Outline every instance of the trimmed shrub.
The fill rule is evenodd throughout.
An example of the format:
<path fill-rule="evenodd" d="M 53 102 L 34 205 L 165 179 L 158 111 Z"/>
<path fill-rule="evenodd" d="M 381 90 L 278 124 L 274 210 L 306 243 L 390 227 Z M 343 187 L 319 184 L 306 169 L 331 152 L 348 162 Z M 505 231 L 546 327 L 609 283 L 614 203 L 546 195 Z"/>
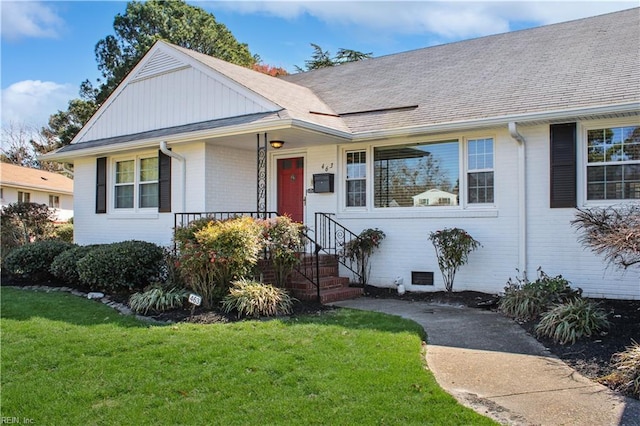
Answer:
<path fill-rule="evenodd" d="M 632 344 L 623 351 L 612 355 L 612 367 L 616 369 L 610 374 L 598 380 L 602 383 L 610 385 L 620 392 L 640 400 L 640 343 L 632 341 Z"/>
<path fill-rule="evenodd" d="M 117 292 L 129 292 L 133 290 L 142 290 L 151 282 L 157 281 L 162 273 L 163 263 L 163 249 L 152 243 L 134 240 L 102 245 L 88 251 L 85 256 L 77 261 L 77 271 L 82 284 L 94 290 Z"/>
<path fill-rule="evenodd" d="M 243 217 L 220 221 L 210 221 L 203 226 L 201 222 L 197 222 L 196 226 L 201 228 L 193 233 L 193 238 L 189 236 L 189 232 L 185 231 L 186 237 L 180 236 L 176 238 L 183 238 L 180 242 L 180 271 L 187 287 L 200 295 L 203 299 L 203 305 L 206 309 L 211 307 L 227 293 L 232 280 L 242 278 L 251 273 L 258 260 L 258 255 L 263 246 L 261 236 L 261 227 L 251 217 Z"/>
<path fill-rule="evenodd" d="M 77 263 L 83 258 L 92 250 L 101 246 L 99 245 L 90 245 L 88 246 L 77 246 L 58 255 L 51 264 L 49 270 L 53 276 L 71 285 L 77 286 L 82 284 L 77 267 Z"/>
<path fill-rule="evenodd" d="M 54 234 L 54 238 L 64 241 L 68 242 L 73 243 L 74 233 L 74 227 L 72 223 L 66 223 L 60 224 L 55 226 L 53 234 Z"/>
<path fill-rule="evenodd" d="M 46 240 L 27 244 L 17 248 L 10 252 L 4 260 L 4 268 L 11 274 L 19 278 L 37 281 L 45 281 L 53 278 L 49 271 L 50 266 L 54 259 L 62 253 L 74 247 L 73 244 L 57 240 Z"/>
<path fill-rule="evenodd" d="M 500 310 L 506 315 L 521 321 L 528 321 L 536 318 L 554 305 L 571 301 L 581 297 L 582 291 L 580 288 L 574 290 L 570 287 L 570 283 L 560 275 L 552 278 L 539 268 L 537 281 L 530 282 L 524 274 L 523 277 L 509 278 L 505 290 L 505 294 L 501 299 L 499 305 Z"/>
<path fill-rule="evenodd" d="M 236 310 L 239 316 L 255 317 L 287 314 L 291 312 L 293 303 L 293 299 L 282 289 L 255 281 L 246 280 L 242 279 L 234 282 L 227 296 L 223 299 L 222 308 L 227 313 Z"/>
<path fill-rule="evenodd" d="M 153 311 L 161 312 L 182 307 L 189 293 L 184 289 L 173 287 L 169 288 L 162 285 L 157 284 L 149 287 L 143 292 L 139 293 L 134 293 L 129 299 L 129 304 L 132 310 L 138 313 L 147 314 L 150 310 Z"/>
<path fill-rule="evenodd" d="M 594 303 L 584 298 L 578 298 L 556 306 L 549 311 L 543 314 L 539 323 L 535 328 L 537 335 L 550 338 L 555 342 L 563 345 L 568 343 L 572 344 L 582 337 L 588 337 L 596 333 L 609 327 L 609 323 L 607 319 L 607 314 Z"/>

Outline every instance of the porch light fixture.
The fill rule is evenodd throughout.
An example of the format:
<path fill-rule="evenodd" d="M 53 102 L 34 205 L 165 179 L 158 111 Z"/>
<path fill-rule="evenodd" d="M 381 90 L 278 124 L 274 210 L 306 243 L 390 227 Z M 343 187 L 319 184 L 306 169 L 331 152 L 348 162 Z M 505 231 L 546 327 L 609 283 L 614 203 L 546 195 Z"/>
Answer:
<path fill-rule="evenodd" d="M 271 140 L 270 143 L 271 147 L 275 149 L 277 149 L 281 148 L 284 144 L 285 142 L 281 140 Z"/>

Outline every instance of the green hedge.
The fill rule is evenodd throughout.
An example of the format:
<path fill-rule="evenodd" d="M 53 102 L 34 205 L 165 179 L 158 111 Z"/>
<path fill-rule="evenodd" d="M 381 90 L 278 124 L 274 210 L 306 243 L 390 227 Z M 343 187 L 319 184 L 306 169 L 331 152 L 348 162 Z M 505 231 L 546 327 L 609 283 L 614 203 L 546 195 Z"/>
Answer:
<path fill-rule="evenodd" d="M 50 273 L 50 266 L 56 257 L 76 246 L 74 244 L 57 240 L 46 240 L 27 244 L 17 248 L 10 252 L 4 260 L 3 264 L 5 269 L 16 278 L 27 279 L 35 281 L 46 281 L 54 278 Z"/>
<path fill-rule="evenodd" d="M 83 285 L 95 290 L 119 292 L 130 292 L 134 290 L 141 290 L 151 282 L 157 281 L 160 277 L 163 266 L 163 249 L 152 243 L 133 240 L 99 246 L 90 250 L 76 263 L 78 276 Z"/>
<path fill-rule="evenodd" d="M 74 287 L 83 284 L 78 273 L 77 266 L 78 261 L 84 258 L 90 251 L 100 247 L 100 245 L 90 245 L 86 246 L 78 246 L 64 252 L 57 256 L 50 265 L 50 273 L 55 277 Z"/>

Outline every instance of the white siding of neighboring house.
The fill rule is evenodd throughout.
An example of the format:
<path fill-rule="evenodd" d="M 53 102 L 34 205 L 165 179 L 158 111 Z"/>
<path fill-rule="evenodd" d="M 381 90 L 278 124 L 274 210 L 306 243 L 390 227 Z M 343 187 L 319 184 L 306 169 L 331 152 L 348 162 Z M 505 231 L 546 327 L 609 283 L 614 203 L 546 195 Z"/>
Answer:
<path fill-rule="evenodd" d="M 18 202 L 18 191 L 25 192 L 30 194 L 30 202 L 35 203 L 49 205 L 49 195 L 59 196 L 59 208 L 52 209 L 55 214 L 55 220 L 59 222 L 65 222 L 74 216 L 73 205 L 73 195 L 58 193 L 54 191 L 42 191 L 30 188 L 26 188 L 22 189 L 14 187 L 9 187 L 3 186 L 2 190 L 3 196 L 1 203 L 4 206 Z"/>
<path fill-rule="evenodd" d="M 260 105 L 239 87 L 235 91 L 232 86 L 197 69 L 190 68 L 179 68 L 170 72 L 130 82 L 97 117 L 98 121 L 87 129 L 79 141 L 94 140 L 199 122 L 254 113 L 265 112 L 264 107 Z"/>

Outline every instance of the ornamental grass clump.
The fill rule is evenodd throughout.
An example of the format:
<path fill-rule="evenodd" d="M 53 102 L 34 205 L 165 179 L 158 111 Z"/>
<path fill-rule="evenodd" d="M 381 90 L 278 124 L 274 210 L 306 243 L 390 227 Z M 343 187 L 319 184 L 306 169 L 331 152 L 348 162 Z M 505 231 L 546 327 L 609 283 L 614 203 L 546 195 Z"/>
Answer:
<path fill-rule="evenodd" d="M 233 311 L 237 311 L 239 317 L 243 316 L 250 317 L 272 316 L 286 314 L 291 312 L 294 299 L 289 296 L 284 290 L 271 285 L 265 284 L 255 281 L 242 279 L 233 282 L 228 295 L 222 300 L 222 309 L 228 313 Z"/>
<path fill-rule="evenodd" d="M 369 261 L 370 257 L 379 246 L 382 240 L 386 237 L 385 233 L 377 228 L 373 229 L 369 228 L 364 230 L 354 239 L 345 244 L 345 254 L 347 258 L 357 262 L 358 267 L 358 271 L 360 275 L 360 284 L 367 285 L 371 267 L 370 267 Z"/>
<path fill-rule="evenodd" d="M 165 311 L 182 307 L 189 293 L 183 289 L 175 287 L 168 287 L 160 284 L 156 284 L 149 287 L 143 292 L 134 293 L 129 300 L 129 305 L 134 312 L 146 314 L 150 311 L 164 312 Z"/>
<path fill-rule="evenodd" d="M 529 321 L 535 319 L 544 312 L 548 310 L 555 305 L 571 301 L 581 297 L 582 291 L 580 288 L 576 289 L 571 288 L 569 281 L 559 275 L 552 277 L 548 275 L 539 268 L 537 281 L 530 282 L 525 274 L 521 277 L 509 278 L 505 287 L 505 294 L 501 299 L 499 305 L 500 310 L 506 315 L 520 321 Z"/>
<path fill-rule="evenodd" d="M 611 360 L 614 371 L 610 374 L 600 379 L 600 382 L 611 386 L 620 392 L 640 400 L 640 343 L 632 340 L 632 344 L 623 351 L 613 355 Z"/>
<path fill-rule="evenodd" d="M 457 228 L 445 229 L 430 233 L 429 238 L 434 245 L 438 261 L 438 265 L 443 277 L 445 287 L 448 292 L 452 292 L 456 271 L 463 265 L 467 263 L 468 259 L 468 254 L 482 245 L 464 230 Z"/>
<path fill-rule="evenodd" d="M 563 345 L 568 343 L 572 344 L 581 338 L 588 337 L 609 327 L 609 322 L 607 319 L 607 314 L 593 302 L 583 298 L 577 298 L 562 304 L 558 305 L 542 315 L 541 320 L 535 328 L 536 335 L 550 338 L 555 342 Z"/>
<path fill-rule="evenodd" d="M 284 287 L 288 277 L 295 267 L 300 263 L 299 252 L 303 250 L 303 225 L 294 221 L 289 216 L 280 216 L 273 218 L 259 221 L 259 224 L 262 228 L 262 236 L 264 240 L 264 244 L 268 254 L 268 258 L 272 263 L 275 273 L 276 285 L 279 287 Z"/>

